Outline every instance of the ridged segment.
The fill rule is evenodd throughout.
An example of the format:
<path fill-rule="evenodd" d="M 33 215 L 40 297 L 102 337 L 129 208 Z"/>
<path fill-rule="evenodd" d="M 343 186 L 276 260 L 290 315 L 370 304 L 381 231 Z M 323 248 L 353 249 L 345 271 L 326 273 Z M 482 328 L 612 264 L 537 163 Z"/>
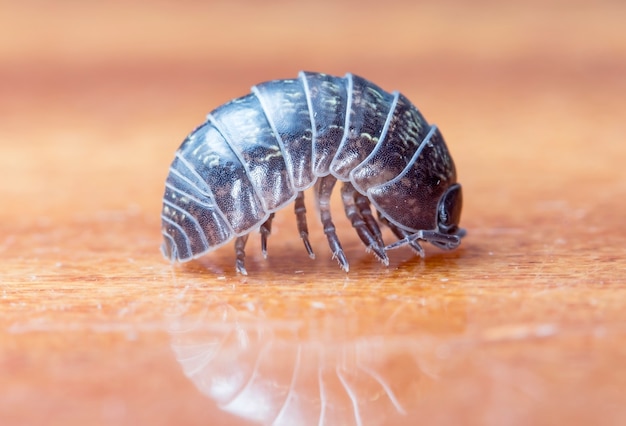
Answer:
<path fill-rule="evenodd" d="M 352 170 L 350 177 L 352 183 L 360 192 L 365 193 L 368 188 L 384 183 L 398 176 L 405 168 L 417 150 L 428 133 L 430 127 L 421 114 L 406 97 L 400 94 L 386 131 L 381 141 L 366 159 Z"/>
<path fill-rule="evenodd" d="M 232 230 L 221 214 L 217 205 L 211 194 L 207 193 L 201 189 L 188 178 L 190 173 L 186 165 L 177 157 L 172 164 L 170 173 L 167 177 L 162 209 L 163 230 L 172 238 L 168 240 L 162 250 L 168 258 L 188 259 L 205 252 L 216 246 L 222 245 L 232 237 Z"/>
<path fill-rule="evenodd" d="M 305 91 L 300 80 L 289 79 L 285 80 L 276 80 L 259 84 L 251 89 L 262 105 L 267 119 L 282 145 L 285 162 L 295 189 L 300 192 L 312 185 L 315 180 L 312 164 L 313 159 L 312 128 L 308 105 Z"/>
<path fill-rule="evenodd" d="M 328 174 L 330 165 L 344 135 L 347 99 L 347 92 L 345 79 L 324 74 L 304 72 L 299 75 L 303 82 L 307 95 L 313 128 L 313 158 L 314 162 L 313 169 L 316 176 L 324 176 Z"/>
<path fill-rule="evenodd" d="M 232 230 L 237 234 L 242 234 L 256 227 L 267 215 L 248 177 L 247 171 L 239 159 L 219 131 L 209 122 L 201 126 L 190 136 L 191 141 L 183 146 L 179 154 L 183 158 L 194 168 L 194 173 L 205 182 L 212 192 L 219 210 L 227 220 Z"/>
<path fill-rule="evenodd" d="M 251 94 L 234 100 L 215 109 L 209 116 L 209 120 L 215 124 L 231 148 L 241 160 L 249 176 L 249 180 L 252 184 L 250 189 L 255 191 L 262 203 L 264 210 L 269 213 L 278 209 L 295 198 L 296 192 L 293 188 L 281 147 L 271 127 L 266 118 L 261 105 L 257 97 Z M 245 180 L 239 184 L 244 187 Z"/>
<path fill-rule="evenodd" d="M 351 83 L 347 86 L 349 91 L 348 96 L 349 100 L 346 107 L 348 109 L 347 132 L 330 166 L 330 171 L 341 180 L 347 181 L 351 171 L 367 157 L 375 148 L 380 139 L 383 130 L 390 114 L 396 96 L 386 92 L 374 84 L 358 76 L 347 74 L 346 79 Z"/>

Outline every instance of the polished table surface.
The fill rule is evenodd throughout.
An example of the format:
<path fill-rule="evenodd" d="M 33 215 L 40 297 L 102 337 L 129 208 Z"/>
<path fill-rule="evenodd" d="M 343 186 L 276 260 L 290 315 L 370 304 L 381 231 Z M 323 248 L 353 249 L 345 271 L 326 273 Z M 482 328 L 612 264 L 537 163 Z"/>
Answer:
<path fill-rule="evenodd" d="M 626 425 L 626 144 L 626 39 L 623 28 L 626 6 L 622 1 L 439 2 L 157 2 L 0 2 L 0 425 L 351 424 Z M 159 254 L 161 197 L 169 164 L 181 140 L 210 110 L 263 80 L 294 77 L 300 69 L 362 75 L 388 90 L 400 90 L 441 128 L 456 162 L 465 197 L 462 225 L 469 231 L 460 248 L 448 253 L 429 246 L 424 260 L 403 249 L 392 251 L 387 269 L 366 252 L 344 216 L 339 197 L 333 198 L 333 213 L 351 268 L 347 275 L 332 260 L 312 202 L 308 203 L 311 238 L 318 259 L 309 260 L 297 235 L 291 207 L 277 214 L 266 260 L 260 254 L 258 237 L 250 240 L 247 259 L 248 277 L 235 275 L 233 247 L 224 247 L 188 265 L 172 266 Z"/>

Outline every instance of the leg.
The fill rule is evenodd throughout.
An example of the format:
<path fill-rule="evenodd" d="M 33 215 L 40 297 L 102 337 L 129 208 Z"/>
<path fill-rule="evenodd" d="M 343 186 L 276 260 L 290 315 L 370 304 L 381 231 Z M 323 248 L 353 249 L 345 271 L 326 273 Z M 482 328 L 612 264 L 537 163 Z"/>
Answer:
<path fill-rule="evenodd" d="M 375 235 L 365 221 L 360 210 L 355 201 L 358 193 L 350 183 L 344 183 L 341 193 L 343 203 L 346 214 L 361 240 L 365 245 L 368 251 L 372 250 L 379 259 L 386 265 L 389 263 L 388 258 L 384 250 L 384 245 L 379 244 L 380 237 Z M 365 207 L 369 213 L 371 219 L 375 221 L 371 215 L 371 210 L 369 210 L 369 204 L 366 199 Z M 376 223 L 375 227 L 380 235 L 380 230 Z"/>
<path fill-rule="evenodd" d="M 384 247 L 385 245 L 382 238 L 382 233 L 375 218 L 373 217 L 371 209 L 369 200 L 366 196 L 362 194 L 355 190 L 355 201 L 361 215 L 367 226 L 376 239 L 380 246 Z"/>
<path fill-rule="evenodd" d="M 267 238 L 271 233 L 271 229 L 272 221 L 274 218 L 275 214 L 271 213 L 267 220 L 262 224 L 260 228 L 261 240 L 261 248 L 263 256 L 266 260 L 267 256 Z"/>
<path fill-rule="evenodd" d="M 409 234 L 403 239 L 391 244 L 385 248 L 388 250 L 394 249 L 406 244 L 410 244 L 418 240 L 423 240 L 428 242 L 439 248 L 446 250 L 451 250 L 457 247 L 460 243 L 463 234 L 459 235 L 455 234 L 445 234 L 431 230 L 420 230 L 415 233 Z"/>
<path fill-rule="evenodd" d="M 247 242 L 248 238 L 248 234 L 238 237 L 237 237 L 235 241 L 236 265 L 236 271 L 244 275 L 248 275 L 244 265 L 245 251 L 245 246 Z"/>
<path fill-rule="evenodd" d="M 333 254 L 333 258 L 337 259 L 342 269 L 348 273 L 349 265 L 335 231 L 335 227 L 332 221 L 330 210 L 330 200 L 333 189 L 337 179 L 331 175 L 327 175 L 327 176 L 319 178 L 316 184 L 317 201 L 320 212 L 320 216 L 324 231 L 327 237 L 329 245 Z"/>
<path fill-rule="evenodd" d="M 378 212 L 379 220 L 390 228 L 393 233 L 402 241 L 408 244 L 414 252 L 418 255 L 423 258 L 425 256 L 424 251 L 420 244 L 416 240 L 412 240 L 405 242 L 407 238 L 412 235 L 410 233 L 398 227 L 390 222 L 385 218 L 380 215 L 380 212 Z M 387 250 L 399 247 L 394 245 L 395 243 L 390 246 L 394 247 L 386 247 Z"/>
<path fill-rule="evenodd" d="M 295 200 L 295 212 L 297 223 L 298 231 L 310 258 L 314 260 L 315 255 L 310 244 L 308 237 L 308 228 L 306 218 L 306 210 L 304 202 L 304 192 L 299 192 Z"/>

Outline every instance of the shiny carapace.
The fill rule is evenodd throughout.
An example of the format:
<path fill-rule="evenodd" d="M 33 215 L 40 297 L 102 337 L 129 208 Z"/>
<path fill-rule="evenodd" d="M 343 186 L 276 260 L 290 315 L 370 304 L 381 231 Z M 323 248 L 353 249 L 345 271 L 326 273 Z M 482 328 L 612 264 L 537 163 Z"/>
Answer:
<path fill-rule="evenodd" d="M 439 129 L 429 123 L 409 100 L 398 92 L 389 93 L 363 78 L 351 74 L 341 77 L 302 71 L 297 78 L 270 81 L 254 86 L 250 94 L 233 100 L 213 110 L 204 123 L 190 133 L 176 152 L 166 180 L 162 212 L 163 255 L 172 261 L 184 262 L 198 257 L 235 239 L 236 270 L 245 275 L 244 261 L 246 240 L 252 231 L 260 231 L 262 253 L 267 255 L 267 239 L 275 212 L 294 203 L 298 232 L 310 257 L 315 257 L 308 236 L 303 191 L 313 186 L 319 215 L 333 255 L 346 272 L 349 266 L 331 218 L 330 197 L 336 182 L 341 181 L 341 196 L 345 212 L 356 232 L 367 248 L 384 264 L 388 264 L 387 250 L 406 244 L 423 257 L 420 239 L 443 249 L 452 249 L 458 246 L 465 231 L 458 226 L 462 207 L 462 191 L 457 179 L 455 166 Z M 385 247 L 379 224 L 387 225 L 399 240 Z"/>

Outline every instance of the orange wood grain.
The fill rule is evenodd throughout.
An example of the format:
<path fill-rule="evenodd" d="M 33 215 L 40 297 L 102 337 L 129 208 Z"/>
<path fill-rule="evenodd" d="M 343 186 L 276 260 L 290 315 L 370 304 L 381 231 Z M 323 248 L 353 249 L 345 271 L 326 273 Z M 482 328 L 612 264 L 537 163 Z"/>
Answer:
<path fill-rule="evenodd" d="M 622 2 L 447 2 L 425 4 L 410 2 L 148 2 L 95 4 L 73 1 L 40 4 L 0 2 L 0 323 L 0 424 L 251 424 L 233 413 L 272 395 L 314 401 L 302 410 L 302 421 L 319 416 L 320 376 L 328 391 L 326 414 L 340 424 L 411 424 L 596 424 L 617 425 L 626 422 L 626 235 L 624 220 L 626 188 L 624 100 L 626 93 L 626 40 L 621 29 L 626 7 Z M 160 255 L 159 211 L 166 171 L 181 140 L 211 109 L 266 79 L 294 77 L 299 69 L 361 74 L 389 90 L 400 89 L 443 131 L 456 162 L 465 197 L 462 225 L 469 231 L 459 250 L 445 253 L 429 247 L 423 261 L 404 248 L 391 253 L 388 269 L 364 251 L 335 198 L 334 215 L 352 270 L 343 274 L 331 258 L 312 203 L 308 203 L 312 242 L 318 258 L 310 261 L 300 243 L 291 210 L 278 214 L 269 243 L 269 259 L 263 260 L 256 238 L 248 244 L 248 277 L 235 276 L 233 247 L 225 247 L 191 264 L 172 267 Z M 206 383 L 234 383 L 238 373 L 250 379 L 233 400 Z M 248 415 L 277 417 L 277 406 L 266 401 Z M 194 362 L 201 353 L 214 355 L 202 370 Z M 355 411 L 347 388 L 360 403 Z M 254 388 L 272 382 L 275 390 Z M 394 401 L 381 382 L 393 390 Z"/>

